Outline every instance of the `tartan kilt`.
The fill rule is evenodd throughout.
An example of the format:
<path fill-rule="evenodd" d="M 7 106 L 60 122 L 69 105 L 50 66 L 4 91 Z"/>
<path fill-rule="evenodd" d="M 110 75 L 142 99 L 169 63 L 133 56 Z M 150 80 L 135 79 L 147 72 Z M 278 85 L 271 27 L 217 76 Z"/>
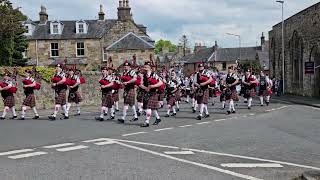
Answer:
<path fill-rule="evenodd" d="M 200 104 L 208 104 L 209 98 L 209 89 L 207 89 L 203 91 L 203 95 L 199 96 L 196 96 L 197 103 Z"/>
<path fill-rule="evenodd" d="M 75 91 L 77 92 L 69 92 L 68 98 L 68 102 L 71 103 L 77 103 L 77 104 L 81 102 L 83 101 L 81 100 L 83 100 L 79 91 Z"/>
<path fill-rule="evenodd" d="M 255 89 L 248 89 L 245 91 L 244 98 L 246 98 L 255 97 L 256 93 Z"/>
<path fill-rule="evenodd" d="M 136 99 L 135 94 L 135 89 L 133 88 L 131 88 L 127 90 L 125 89 L 123 96 L 124 98 L 124 103 L 125 105 L 134 106 L 135 104 L 135 97 Z"/>
<path fill-rule="evenodd" d="M 159 101 L 163 101 L 165 97 L 165 92 L 161 92 L 160 94 L 159 92 Z"/>
<path fill-rule="evenodd" d="M 165 100 L 167 100 L 167 104 L 171 106 L 175 106 L 176 97 L 173 95 L 168 95 L 167 99 Z"/>
<path fill-rule="evenodd" d="M 119 100 L 119 92 L 114 92 L 116 93 L 113 93 L 112 97 L 114 102 L 118 102 Z"/>
<path fill-rule="evenodd" d="M 273 94 L 269 93 L 272 91 L 269 90 L 259 90 L 259 96 L 269 96 Z"/>
<path fill-rule="evenodd" d="M 66 91 L 67 90 L 63 89 L 59 91 L 56 91 L 55 94 L 55 104 L 58 105 L 62 105 L 60 106 L 66 105 Z"/>
<path fill-rule="evenodd" d="M 143 103 L 143 99 L 144 95 L 145 94 L 143 90 L 138 90 L 137 93 L 137 102 L 142 103 Z"/>
<path fill-rule="evenodd" d="M 176 102 L 177 101 L 181 101 L 181 90 L 178 89 L 175 93 Z"/>
<path fill-rule="evenodd" d="M 35 96 L 33 93 L 31 94 L 26 95 L 26 98 L 24 100 L 22 105 L 25 106 L 32 108 L 36 106 L 36 103 Z"/>
<path fill-rule="evenodd" d="M 231 100 L 231 99 L 235 101 L 239 101 L 239 97 L 237 93 L 236 89 L 232 90 L 231 89 L 231 94 L 230 95 L 226 95 L 226 100 Z"/>
<path fill-rule="evenodd" d="M 153 93 L 149 95 L 151 96 L 150 97 L 147 105 L 147 109 L 155 110 L 159 109 L 159 102 L 158 97 L 159 99 L 158 95 L 159 96 L 157 93 Z"/>
<path fill-rule="evenodd" d="M 13 95 L 10 95 L 8 96 L 3 99 L 4 107 L 8 107 L 11 108 L 15 106 L 15 100 Z"/>
<path fill-rule="evenodd" d="M 113 96 L 111 91 L 107 93 L 103 93 L 102 96 L 102 107 L 112 108 L 112 107 L 114 104 Z"/>

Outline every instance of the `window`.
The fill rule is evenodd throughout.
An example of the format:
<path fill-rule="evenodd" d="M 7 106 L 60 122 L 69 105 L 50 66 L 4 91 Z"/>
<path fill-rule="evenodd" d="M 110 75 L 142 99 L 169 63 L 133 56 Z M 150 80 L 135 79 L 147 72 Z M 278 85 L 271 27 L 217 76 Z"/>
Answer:
<path fill-rule="evenodd" d="M 59 34 L 59 28 L 58 24 L 53 24 L 53 32 L 52 30 L 53 34 Z"/>
<path fill-rule="evenodd" d="M 79 24 L 78 29 L 79 33 L 84 33 L 84 25 L 83 24 Z"/>
<path fill-rule="evenodd" d="M 27 54 L 28 52 L 27 51 L 29 50 L 26 49 L 22 52 L 23 58 L 27 58 Z"/>
<path fill-rule="evenodd" d="M 223 62 L 222 65 L 222 69 L 225 70 L 227 69 L 227 65 L 226 62 Z"/>
<path fill-rule="evenodd" d="M 51 48 L 50 53 L 51 51 L 51 57 L 59 57 L 59 44 L 57 43 L 51 43 Z"/>
<path fill-rule="evenodd" d="M 25 26 L 26 32 L 24 33 L 29 34 L 29 26 Z"/>
<path fill-rule="evenodd" d="M 85 54 L 84 43 L 82 42 L 78 42 L 77 45 L 77 56 L 84 56 Z"/>

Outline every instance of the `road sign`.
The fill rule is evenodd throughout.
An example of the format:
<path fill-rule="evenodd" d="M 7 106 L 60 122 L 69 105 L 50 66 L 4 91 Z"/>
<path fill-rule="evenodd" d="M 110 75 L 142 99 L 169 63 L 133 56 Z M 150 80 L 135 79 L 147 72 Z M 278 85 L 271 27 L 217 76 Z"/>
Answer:
<path fill-rule="evenodd" d="M 315 63 L 313 62 L 305 62 L 305 74 L 314 74 L 315 72 Z"/>

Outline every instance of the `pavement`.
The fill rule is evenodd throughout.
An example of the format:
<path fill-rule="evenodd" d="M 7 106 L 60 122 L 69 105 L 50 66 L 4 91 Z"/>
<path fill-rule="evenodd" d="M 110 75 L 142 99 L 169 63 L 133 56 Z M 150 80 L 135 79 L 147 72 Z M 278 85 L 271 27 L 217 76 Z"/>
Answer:
<path fill-rule="evenodd" d="M 81 117 L 72 117 L 68 120 L 47 121 L 46 116 L 50 111 L 40 111 L 41 119 L 35 120 L 29 119 L 25 121 L 11 120 L 0 121 L 0 174 L 1 180 L 121 180 L 154 180 L 178 180 L 211 179 L 218 180 L 247 179 L 286 180 L 301 176 L 304 172 L 320 172 L 320 166 L 320 112 L 319 108 L 284 102 L 273 100 L 270 106 L 259 107 L 257 100 L 254 107 L 249 111 L 244 103 L 238 103 L 237 113 L 229 116 L 225 114 L 225 110 L 220 109 L 221 104 L 218 103 L 214 106 L 208 106 L 212 117 L 199 121 L 195 120 L 196 115 L 191 112 L 190 104 L 182 104 L 179 112 L 176 118 L 162 118 L 162 124 L 148 128 L 138 127 L 144 121 L 142 116 L 139 121 L 134 123 L 118 124 L 116 120 L 100 122 L 94 121 L 94 116 L 98 115 L 98 107 L 84 107 Z M 160 115 L 164 117 L 165 110 L 161 110 Z M 129 112 L 129 118 L 133 117 Z M 122 113 L 118 112 L 117 117 Z"/>
<path fill-rule="evenodd" d="M 274 96 L 273 99 L 291 103 L 305 105 L 320 108 L 320 98 L 312 97 L 295 96 L 293 95 L 286 95 L 282 96 Z"/>

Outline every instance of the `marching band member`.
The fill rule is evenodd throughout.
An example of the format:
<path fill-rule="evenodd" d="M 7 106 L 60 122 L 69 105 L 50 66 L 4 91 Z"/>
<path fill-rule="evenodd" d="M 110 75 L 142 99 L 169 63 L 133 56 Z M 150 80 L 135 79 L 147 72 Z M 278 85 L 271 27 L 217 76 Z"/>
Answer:
<path fill-rule="evenodd" d="M 71 107 L 71 103 L 75 103 L 77 111 L 76 116 L 80 116 L 81 111 L 80 106 L 80 102 L 82 102 L 82 98 L 80 92 L 79 93 L 80 83 L 81 85 L 80 77 L 77 75 L 75 75 L 74 69 L 69 69 L 68 75 L 69 85 L 68 83 L 69 89 L 68 100 L 67 107 L 67 111 L 68 113 Z"/>
<path fill-rule="evenodd" d="M 184 84 L 185 89 L 186 103 L 189 103 L 190 93 L 191 90 L 190 85 L 190 81 L 188 77 L 185 77 L 184 81 L 183 85 Z"/>
<path fill-rule="evenodd" d="M 141 89 L 141 85 L 143 82 L 143 74 L 141 70 L 139 69 L 138 73 L 137 78 L 136 84 L 138 88 L 137 89 L 137 104 L 138 110 L 137 115 L 140 116 L 141 116 L 141 113 L 142 115 L 144 109 L 143 108 L 143 100 L 145 93 L 145 91 L 142 87 Z"/>
<path fill-rule="evenodd" d="M 33 119 L 39 119 L 39 115 L 36 108 L 36 101 L 34 93 L 34 90 L 40 88 L 40 85 L 36 83 L 36 81 L 31 77 L 32 73 L 32 71 L 28 70 L 26 70 L 25 73 L 26 78 L 23 81 L 24 87 L 23 85 L 25 96 L 26 96 L 23 102 L 22 107 L 21 117 L 20 120 L 25 120 L 25 116 L 27 109 L 27 108 L 31 108 L 33 111 L 35 115 Z M 36 87 L 37 86 L 39 87 Z"/>
<path fill-rule="evenodd" d="M 165 73 L 163 69 L 163 72 L 159 74 L 159 76 L 163 82 L 163 85 L 159 88 L 158 92 L 159 96 L 159 100 L 160 108 L 163 108 L 164 105 L 165 91 L 166 75 L 167 77 L 166 72 Z"/>
<path fill-rule="evenodd" d="M 192 74 L 190 78 L 191 90 L 192 88 L 191 93 L 190 95 L 192 99 L 192 109 L 193 113 L 197 113 L 196 112 L 198 106 L 196 98 L 196 94 L 197 88 L 195 85 L 194 78 L 195 80 L 195 74 Z"/>
<path fill-rule="evenodd" d="M 176 92 L 178 89 L 178 82 L 176 80 L 176 73 L 174 71 L 171 73 L 171 77 L 167 84 L 167 104 L 168 108 L 167 113 L 165 117 L 170 117 L 170 113 L 171 111 L 173 112 L 172 116 L 176 116 L 176 111 L 175 107 L 176 101 Z"/>
<path fill-rule="evenodd" d="M 52 121 L 55 121 L 56 119 L 57 114 L 59 111 L 61 107 L 63 107 L 64 113 L 64 119 L 69 119 L 68 113 L 66 105 L 66 97 L 67 85 L 65 85 L 66 79 L 65 73 L 64 73 L 61 65 L 59 63 L 56 67 L 56 73 L 52 79 L 52 87 L 54 88 L 55 92 L 55 104 L 54 113 L 48 118 Z"/>
<path fill-rule="evenodd" d="M 158 95 L 157 90 L 163 83 L 157 74 L 151 70 L 151 64 L 150 62 L 146 62 L 144 66 L 144 77 L 143 84 L 141 87 L 147 92 L 144 99 L 144 103 L 143 103 L 146 110 L 146 118 L 145 123 L 140 127 L 149 127 L 150 119 L 152 115 L 153 110 L 156 117 L 156 121 L 152 124 L 154 125 L 158 125 L 161 121 L 160 117 L 157 110 L 158 110 L 159 106 L 159 99 Z"/>
<path fill-rule="evenodd" d="M 95 119 L 99 121 L 104 121 L 104 115 L 107 114 L 109 109 L 111 110 L 110 115 L 111 113 L 111 119 L 114 119 L 114 109 L 113 104 L 114 106 L 114 101 L 112 97 L 112 87 L 114 84 L 112 76 L 108 74 L 108 68 L 106 67 L 104 67 L 100 70 L 102 70 L 102 77 L 100 81 L 99 80 L 100 86 L 99 90 L 100 89 L 102 93 L 102 99 L 101 112 L 100 117 L 96 117 Z"/>
<path fill-rule="evenodd" d="M 10 119 L 16 119 L 17 117 L 17 115 L 15 109 L 15 102 L 14 93 L 16 92 L 16 88 L 10 77 L 10 75 L 9 73 L 5 73 L 4 76 L 4 81 L 1 83 L 0 88 L 1 95 L 3 99 L 3 101 L 4 107 L 2 117 L 1 115 L 0 120 L 4 120 L 8 111 L 11 109 L 12 111 L 13 117 Z"/>
<path fill-rule="evenodd" d="M 248 107 L 249 111 L 251 109 L 253 97 L 255 96 L 256 92 L 256 90 L 257 80 L 255 76 L 251 74 L 250 70 L 248 70 L 245 74 L 244 81 L 242 82 L 245 86 L 245 92 L 244 99 L 245 97 L 248 101 Z"/>
<path fill-rule="evenodd" d="M 237 83 L 238 85 L 239 80 L 238 76 L 233 72 L 233 67 L 229 67 L 228 69 L 228 73 L 225 80 L 227 86 L 226 95 L 226 101 L 229 101 L 229 108 L 227 112 L 227 114 L 236 113 L 235 108 L 234 101 L 238 101 L 239 99 L 236 89 Z"/>
<path fill-rule="evenodd" d="M 197 103 L 200 107 L 200 113 L 198 117 L 197 116 L 197 120 L 201 120 L 202 119 L 204 110 L 205 110 L 205 114 L 204 118 L 206 118 L 210 116 L 208 110 L 208 106 L 207 108 L 209 97 L 209 91 L 208 86 L 212 81 L 213 80 L 209 71 L 207 71 L 202 63 L 201 62 L 198 66 L 199 70 L 196 74 L 194 79 L 194 83 L 197 88 L 196 95 Z"/>
<path fill-rule="evenodd" d="M 109 74 L 112 76 L 115 83 L 115 85 L 113 91 L 113 102 L 114 100 L 115 111 L 118 112 L 119 110 L 119 91 L 121 87 L 121 82 L 119 76 L 118 76 L 114 73 L 114 69 L 110 68 L 109 69 Z"/>
<path fill-rule="evenodd" d="M 270 78 L 261 71 L 260 73 L 259 84 L 260 84 L 259 93 L 261 106 L 265 105 L 264 104 L 264 99 L 265 97 L 266 105 L 269 106 L 270 100 L 270 95 L 272 94 L 272 90 L 271 89 L 273 85 L 272 80 L 270 80 Z"/>
<path fill-rule="evenodd" d="M 222 104 L 221 110 L 224 110 L 226 106 L 225 103 L 226 105 L 226 95 L 227 87 L 224 81 L 221 79 L 219 84 L 221 93 L 220 94 L 220 101 Z"/>
<path fill-rule="evenodd" d="M 131 65 L 127 62 L 125 62 L 124 65 L 124 71 L 122 76 L 121 79 L 124 86 L 124 97 L 123 95 L 124 100 L 123 115 L 121 119 L 117 119 L 120 123 L 124 123 L 126 119 L 127 113 L 128 108 L 129 110 L 129 106 L 131 107 L 134 114 L 134 118 L 130 121 L 136 121 L 138 120 L 138 116 L 136 111 L 135 102 L 135 85 L 137 78 L 135 71 L 131 70 Z"/>

